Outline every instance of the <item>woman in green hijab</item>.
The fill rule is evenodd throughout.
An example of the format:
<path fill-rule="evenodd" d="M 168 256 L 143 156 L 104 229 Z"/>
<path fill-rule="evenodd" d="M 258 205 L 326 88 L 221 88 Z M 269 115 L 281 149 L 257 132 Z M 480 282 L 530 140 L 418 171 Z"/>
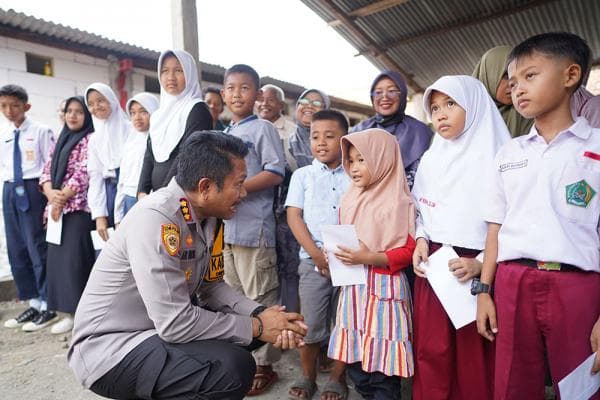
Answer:
<path fill-rule="evenodd" d="M 487 51 L 482 57 L 473 71 L 472 76 L 480 80 L 486 88 L 489 94 L 495 102 L 510 132 L 512 137 L 520 136 L 528 133 L 533 123 L 533 120 L 522 117 L 513 106 L 512 103 L 506 70 L 506 64 L 508 56 L 512 48 L 509 46 L 498 46 Z"/>

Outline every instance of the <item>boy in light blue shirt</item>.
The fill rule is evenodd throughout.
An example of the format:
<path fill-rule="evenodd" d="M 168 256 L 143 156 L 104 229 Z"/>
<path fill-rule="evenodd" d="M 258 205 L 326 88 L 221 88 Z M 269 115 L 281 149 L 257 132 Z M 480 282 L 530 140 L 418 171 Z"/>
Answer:
<path fill-rule="evenodd" d="M 329 331 L 335 310 L 337 289 L 331 285 L 326 257 L 321 249 L 323 243 L 319 225 L 339 223 L 339 205 L 341 197 L 348 187 L 350 181 L 341 164 L 341 151 L 340 140 L 348 131 L 348 123 L 343 114 L 332 110 L 325 110 L 315 113 L 311 124 L 310 139 L 311 152 L 314 157 L 312 164 L 296 170 L 292 176 L 286 201 L 288 223 L 295 237 L 300 244 L 299 287 L 301 309 L 309 329 L 304 339 L 306 345 L 299 349 L 303 376 L 294 382 L 288 391 L 291 398 L 311 398 L 316 389 L 317 360 L 320 349 L 320 343 L 329 336 Z M 344 399 L 347 389 L 344 378 L 345 364 L 334 360 L 329 381 L 322 391 L 322 395 L 328 392 Z"/>

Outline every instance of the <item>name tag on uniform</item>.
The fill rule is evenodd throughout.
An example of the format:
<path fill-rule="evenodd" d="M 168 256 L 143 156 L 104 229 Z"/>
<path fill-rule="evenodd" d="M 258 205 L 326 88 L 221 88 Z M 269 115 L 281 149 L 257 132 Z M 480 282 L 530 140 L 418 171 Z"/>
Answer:
<path fill-rule="evenodd" d="M 499 168 L 499 172 L 504 172 L 509 170 L 516 169 L 525 168 L 528 164 L 528 159 L 520 161 L 501 164 Z"/>

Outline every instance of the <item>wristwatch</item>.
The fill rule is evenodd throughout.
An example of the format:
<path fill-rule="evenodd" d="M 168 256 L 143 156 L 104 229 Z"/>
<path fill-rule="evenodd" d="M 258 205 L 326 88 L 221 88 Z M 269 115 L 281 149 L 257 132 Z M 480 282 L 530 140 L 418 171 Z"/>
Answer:
<path fill-rule="evenodd" d="M 256 317 L 257 316 L 265 310 L 267 309 L 267 307 L 263 305 L 259 305 L 255 310 L 254 309 L 250 316 L 252 317 Z"/>
<path fill-rule="evenodd" d="M 472 281 L 471 288 L 470 290 L 472 295 L 476 296 L 477 295 L 481 293 L 490 293 L 490 285 L 482 283 L 481 282 L 479 278 L 474 278 Z"/>

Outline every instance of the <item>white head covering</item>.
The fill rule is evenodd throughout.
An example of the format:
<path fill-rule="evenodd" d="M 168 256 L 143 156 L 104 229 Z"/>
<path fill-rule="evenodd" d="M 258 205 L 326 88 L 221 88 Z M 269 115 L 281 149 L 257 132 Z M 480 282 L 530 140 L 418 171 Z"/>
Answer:
<path fill-rule="evenodd" d="M 155 95 L 146 92 L 142 92 L 137 94 L 128 100 L 126 104 L 125 110 L 128 116 L 131 117 L 130 112 L 131 103 L 135 101 L 135 102 L 139 103 L 151 116 L 159 107 L 159 102 Z"/>
<path fill-rule="evenodd" d="M 192 55 L 182 50 L 166 50 L 161 53 L 158 62 L 158 74 L 160 80 L 160 72 L 164 57 L 169 54 L 173 54 L 179 61 L 184 71 L 185 79 L 185 88 L 182 93 L 175 96 L 169 94 L 161 87 L 160 102 L 160 106 L 158 110 L 152 114 L 150 125 L 150 136 L 152 144 L 152 149 L 154 157 L 157 162 L 162 162 L 166 161 L 181 139 L 184 133 L 188 115 L 195 104 L 202 101 L 202 94 L 198 79 L 197 67 Z"/>
<path fill-rule="evenodd" d="M 98 155 L 104 167 L 108 170 L 119 168 L 121 159 L 123 146 L 131 129 L 130 123 L 125 112 L 121 109 L 120 104 L 113 90 L 106 84 L 96 82 L 88 86 L 85 91 L 85 97 L 86 107 L 88 103 L 87 97 L 90 90 L 96 90 L 106 98 L 110 104 L 111 109 L 111 113 L 107 119 L 103 120 L 99 119 L 92 115 L 94 127 L 94 132 L 92 137 L 99 149 Z"/>
<path fill-rule="evenodd" d="M 493 170 L 493 162 L 498 149 L 510 139 L 509 131 L 494 102 L 481 82 L 469 76 L 444 76 L 427 88 L 424 95 L 424 105 L 425 111 L 431 120 L 430 99 L 433 91 L 440 91 L 453 99 L 466 111 L 464 131 L 456 138 L 448 141 L 437 132 L 430 148 L 422 157 L 416 174 L 413 192 L 419 211 L 419 223 L 423 223 L 425 230 L 431 241 L 479 250 L 484 248 L 487 229 L 483 216 L 483 188 Z"/>

